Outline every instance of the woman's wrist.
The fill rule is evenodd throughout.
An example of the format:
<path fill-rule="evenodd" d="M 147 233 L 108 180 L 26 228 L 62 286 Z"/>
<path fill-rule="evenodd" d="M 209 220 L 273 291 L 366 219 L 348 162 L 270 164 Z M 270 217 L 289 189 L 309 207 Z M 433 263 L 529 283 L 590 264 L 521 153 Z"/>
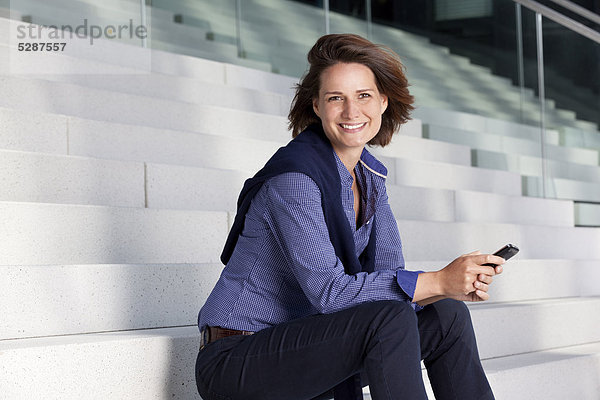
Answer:
<path fill-rule="evenodd" d="M 436 271 L 434 272 L 426 272 L 419 274 L 413 298 L 413 302 L 417 303 L 421 305 L 429 304 L 431 299 L 440 300 L 438 299 L 443 298 L 444 294 L 441 283 L 440 271 Z"/>

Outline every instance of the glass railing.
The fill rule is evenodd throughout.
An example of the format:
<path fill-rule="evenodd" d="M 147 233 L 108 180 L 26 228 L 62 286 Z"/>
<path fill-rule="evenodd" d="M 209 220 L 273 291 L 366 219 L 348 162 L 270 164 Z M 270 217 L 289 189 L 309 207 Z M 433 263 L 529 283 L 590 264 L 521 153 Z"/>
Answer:
<path fill-rule="evenodd" d="M 78 24 L 85 17 L 92 24 L 104 27 L 126 20 L 149 29 L 147 41 L 124 37 L 127 43 L 235 64 L 299 78 L 307 68 L 306 54 L 317 38 L 326 33 L 355 33 L 387 46 L 399 54 L 405 65 L 418 108 L 414 115 L 425 123 L 424 134 L 430 138 L 468 145 L 473 149 L 473 166 L 518 171 L 523 177 L 523 191 L 528 195 L 600 202 L 598 189 L 587 188 L 586 184 L 600 182 L 597 172 L 598 164 L 600 109 L 600 43 L 597 21 L 550 18 L 530 0 L 479 0 L 422 2 L 396 2 L 332 0 L 111 0 L 100 3 L 89 0 L 0 0 L 0 11 L 5 18 L 9 9 L 11 18 L 36 24 Z M 547 7 L 564 0 L 546 0 Z M 65 3 L 71 4 L 66 13 Z"/>

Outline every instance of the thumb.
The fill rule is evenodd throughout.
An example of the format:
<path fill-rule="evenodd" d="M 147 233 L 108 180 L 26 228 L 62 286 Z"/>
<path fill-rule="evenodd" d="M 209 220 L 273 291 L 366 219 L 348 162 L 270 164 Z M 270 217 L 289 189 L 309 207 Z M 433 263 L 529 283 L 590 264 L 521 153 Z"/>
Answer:
<path fill-rule="evenodd" d="M 473 255 L 478 255 L 482 253 L 478 250 L 477 250 L 466 254 L 464 255 L 468 256 Z"/>

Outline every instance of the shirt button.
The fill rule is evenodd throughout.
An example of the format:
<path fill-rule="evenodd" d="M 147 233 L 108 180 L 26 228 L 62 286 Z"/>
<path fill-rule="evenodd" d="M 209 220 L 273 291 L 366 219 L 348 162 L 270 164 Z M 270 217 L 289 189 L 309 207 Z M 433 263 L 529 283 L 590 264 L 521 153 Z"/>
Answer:
<path fill-rule="evenodd" d="M 367 226 L 370 222 L 370 221 L 369 219 L 366 223 Z"/>

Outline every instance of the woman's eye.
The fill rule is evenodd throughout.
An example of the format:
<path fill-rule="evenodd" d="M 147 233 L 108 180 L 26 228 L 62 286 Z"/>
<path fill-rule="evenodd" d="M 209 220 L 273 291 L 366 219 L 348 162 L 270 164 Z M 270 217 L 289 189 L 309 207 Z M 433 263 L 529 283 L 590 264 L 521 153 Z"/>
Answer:
<path fill-rule="evenodd" d="M 361 93 L 360 95 L 359 93 L 359 98 L 367 98 L 372 96 L 368 93 Z"/>
<path fill-rule="evenodd" d="M 339 96 L 332 96 L 328 98 L 328 101 L 334 101 L 341 100 L 341 97 Z"/>

